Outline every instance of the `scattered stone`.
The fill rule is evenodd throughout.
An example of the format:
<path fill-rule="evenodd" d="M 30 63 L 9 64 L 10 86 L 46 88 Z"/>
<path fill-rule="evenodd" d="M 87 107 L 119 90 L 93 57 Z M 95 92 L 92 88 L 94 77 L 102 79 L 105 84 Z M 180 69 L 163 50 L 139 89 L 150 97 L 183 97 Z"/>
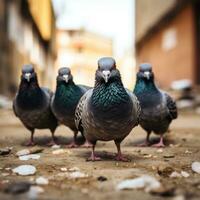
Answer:
<path fill-rule="evenodd" d="M 31 154 L 27 155 L 19 156 L 19 159 L 24 161 L 32 159 L 34 160 L 38 160 L 40 157 L 40 155 L 36 154 Z"/>
<path fill-rule="evenodd" d="M 171 173 L 170 178 L 179 178 L 183 177 L 186 178 L 190 176 L 189 173 L 185 172 L 186 171 L 181 171 L 181 173 L 179 173 L 175 171 Z"/>
<path fill-rule="evenodd" d="M 34 147 L 30 149 L 23 149 L 17 152 L 16 155 L 17 156 L 22 156 L 26 155 L 33 154 L 41 153 L 44 149 L 42 148 Z"/>
<path fill-rule="evenodd" d="M 12 148 L 13 147 L 7 147 L 5 148 L 1 148 L 0 151 L 0 155 L 2 156 L 7 155 L 11 152 Z"/>
<path fill-rule="evenodd" d="M 87 174 L 77 171 L 78 172 L 73 172 L 69 174 L 69 178 L 75 179 L 80 178 L 84 178 L 88 177 L 88 174 Z"/>
<path fill-rule="evenodd" d="M 181 174 L 175 171 L 171 173 L 170 178 L 181 178 L 183 176 Z"/>
<path fill-rule="evenodd" d="M 59 149 L 55 150 L 51 153 L 55 155 L 66 153 L 69 154 L 71 154 L 71 151 L 66 149 Z"/>
<path fill-rule="evenodd" d="M 38 195 L 44 192 L 44 189 L 42 187 L 38 186 L 31 186 L 29 191 L 28 194 L 28 199 L 38 199 Z"/>
<path fill-rule="evenodd" d="M 65 167 L 63 167 L 59 169 L 63 172 L 65 172 L 69 170 Z"/>
<path fill-rule="evenodd" d="M 186 150 L 185 153 L 188 154 L 192 154 L 192 151 Z"/>
<path fill-rule="evenodd" d="M 71 169 L 70 167 L 68 171 L 72 172 L 79 171 L 81 170 L 77 167 L 72 167 Z"/>
<path fill-rule="evenodd" d="M 186 178 L 190 176 L 190 174 L 184 171 L 181 171 L 181 175 Z"/>
<path fill-rule="evenodd" d="M 21 156 L 30 154 L 30 150 L 28 149 L 24 149 L 19 151 L 15 154 L 18 156 Z"/>
<path fill-rule="evenodd" d="M 151 158 L 153 156 L 150 154 L 146 154 L 142 157 L 147 158 Z"/>
<path fill-rule="evenodd" d="M 199 174 L 200 174 L 200 162 L 193 162 L 191 166 L 193 171 Z"/>
<path fill-rule="evenodd" d="M 42 185 L 48 185 L 49 181 L 48 179 L 41 176 L 37 178 L 35 182 L 37 183 L 35 184 Z"/>
<path fill-rule="evenodd" d="M 62 146 L 56 144 L 51 147 L 53 149 L 58 149 Z"/>
<path fill-rule="evenodd" d="M 163 149 L 161 148 L 156 151 L 159 153 L 163 153 Z"/>
<path fill-rule="evenodd" d="M 32 175 L 36 173 L 36 168 L 34 166 L 30 165 L 22 165 L 17 167 L 11 170 L 13 171 L 13 172 L 18 174 L 21 175 L 25 176 L 28 175 Z"/>
<path fill-rule="evenodd" d="M 174 158 L 176 156 L 172 155 L 165 155 L 162 157 L 167 158 Z"/>
<path fill-rule="evenodd" d="M 82 172 L 78 171 L 74 172 L 71 172 L 67 171 L 69 172 L 58 173 L 57 176 L 64 177 L 71 179 L 76 179 L 89 177 L 87 176 L 89 175 Z"/>
<path fill-rule="evenodd" d="M 145 192 L 149 192 L 153 190 L 157 189 L 161 187 L 161 183 L 153 177 L 152 177 L 148 175 L 146 175 L 133 179 L 128 179 L 121 182 L 117 185 L 117 190 L 134 189 L 139 189 L 144 188 Z"/>
<path fill-rule="evenodd" d="M 157 170 L 158 174 L 161 176 L 165 177 L 169 177 L 174 170 L 172 167 L 168 166 L 162 166 L 162 165 L 158 167 Z"/>
<path fill-rule="evenodd" d="M 5 188 L 4 192 L 6 193 L 17 194 L 26 192 L 30 189 L 31 185 L 29 182 L 18 182 L 10 184 Z"/>
<path fill-rule="evenodd" d="M 107 181 L 107 178 L 104 176 L 100 176 L 96 179 L 101 182 Z"/>
<path fill-rule="evenodd" d="M 169 144 L 169 147 L 180 147 L 182 145 L 180 144 Z"/>

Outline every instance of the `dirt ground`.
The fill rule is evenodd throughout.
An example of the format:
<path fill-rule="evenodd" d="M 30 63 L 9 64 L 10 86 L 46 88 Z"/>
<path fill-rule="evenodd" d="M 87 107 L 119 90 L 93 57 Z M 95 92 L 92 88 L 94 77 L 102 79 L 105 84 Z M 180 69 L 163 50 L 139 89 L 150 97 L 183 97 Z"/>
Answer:
<path fill-rule="evenodd" d="M 26 130 L 12 113 L 12 111 L 0 110 L 0 148 L 9 147 L 13 147 L 11 154 L 4 156 L 0 156 L 0 199 L 30 199 L 27 193 L 15 195 L 5 193 L 4 190 L 10 183 L 20 181 L 27 181 L 34 182 L 35 178 L 41 176 L 45 177 L 49 179 L 49 184 L 41 187 L 45 190 L 36 199 L 94 199 L 136 199 L 148 200 L 167 199 L 181 200 L 188 199 L 196 200 L 200 198 L 200 174 L 194 173 L 191 168 L 191 163 L 195 161 L 200 161 L 200 116 L 193 114 L 181 114 L 177 120 L 172 123 L 170 133 L 167 133 L 165 139 L 167 146 L 163 151 L 150 147 L 143 148 L 135 146 L 144 140 L 145 136 L 145 132 L 139 127 L 135 128 L 122 144 L 122 150 L 125 155 L 131 159 L 131 162 L 118 162 L 114 160 L 114 155 L 116 148 L 113 142 L 98 142 L 96 148 L 97 153 L 102 157 L 103 161 L 93 162 L 86 162 L 86 158 L 90 155 L 90 149 L 77 148 L 77 149 L 68 149 L 62 144 L 69 143 L 72 133 L 66 128 L 62 126 L 57 129 L 56 134 L 59 143 L 62 143 L 61 148 L 65 149 L 66 153 L 56 154 L 51 154 L 55 149 L 44 145 L 50 140 L 50 133 L 48 130 L 40 131 L 36 131 L 35 136 L 38 146 L 44 149 L 39 160 L 34 160 L 22 161 L 15 155 L 17 151 L 27 148 L 23 145 L 31 134 Z M 142 189 L 138 190 L 116 190 L 116 187 L 119 182 L 126 179 L 138 177 L 145 174 L 152 176 L 161 182 L 164 189 L 153 193 L 146 192 Z M 22 176 L 14 174 L 11 169 L 23 164 L 29 164 L 34 165 L 37 169 L 36 175 L 31 176 Z M 89 176 L 85 178 L 71 179 L 64 176 L 64 172 L 61 172 L 61 168 L 71 168 L 78 167 L 81 171 Z M 185 171 L 191 176 L 186 177 L 172 178 L 168 176 L 174 171 L 178 172 Z M 98 181 L 99 176 L 107 177 L 107 181 Z M 152 140 L 156 140 L 157 136 L 151 135 Z"/>

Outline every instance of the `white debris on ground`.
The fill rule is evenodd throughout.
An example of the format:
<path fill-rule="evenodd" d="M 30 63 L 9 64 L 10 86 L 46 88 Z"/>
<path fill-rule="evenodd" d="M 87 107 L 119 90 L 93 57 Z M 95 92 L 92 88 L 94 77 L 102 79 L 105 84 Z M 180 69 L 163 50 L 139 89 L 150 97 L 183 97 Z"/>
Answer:
<path fill-rule="evenodd" d="M 36 178 L 35 182 L 37 183 L 35 184 L 42 185 L 48 185 L 49 184 L 49 180 L 46 178 L 41 176 L 37 178 Z"/>
<path fill-rule="evenodd" d="M 79 168 L 75 167 L 70 168 L 68 169 L 64 167 L 63 166 L 60 170 L 62 171 L 62 173 L 58 173 L 57 176 L 61 176 L 71 179 L 85 178 L 90 176 L 89 175 L 83 172 L 81 172 Z"/>
<path fill-rule="evenodd" d="M 28 195 L 28 199 L 38 199 L 38 195 L 44 192 L 44 189 L 42 187 L 38 186 L 31 186 L 29 191 L 27 195 Z"/>
<path fill-rule="evenodd" d="M 182 177 L 186 178 L 190 176 L 190 174 L 185 171 L 181 171 L 180 173 L 175 171 L 170 174 L 170 178 L 181 178 Z"/>
<path fill-rule="evenodd" d="M 56 144 L 51 147 L 53 149 L 58 149 L 62 146 Z"/>
<path fill-rule="evenodd" d="M 184 171 L 181 171 L 181 175 L 186 178 L 190 176 L 190 174 Z"/>
<path fill-rule="evenodd" d="M 117 188 L 117 190 L 134 189 L 140 189 L 145 188 L 143 189 L 147 192 L 149 192 L 153 190 L 157 189 L 161 187 L 161 183 L 155 178 L 151 176 L 147 175 L 143 175 L 143 176 L 136 178 L 132 179 L 128 179 L 123 181 L 118 184 L 116 188 Z"/>
<path fill-rule="evenodd" d="M 13 171 L 13 172 L 23 176 L 30 175 L 32 175 L 36 173 L 36 168 L 32 165 L 21 165 L 11 170 Z"/>
<path fill-rule="evenodd" d="M 35 147 L 37 148 L 25 149 L 23 149 L 17 152 L 16 155 L 17 156 L 22 156 L 32 154 L 36 154 L 41 152 L 45 149 L 39 148 Z"/>
<path fill-rule="evenodd" d="M 196 162 L 198 161 L 194 162 L 193 162 L 191 166 L 193 171 L 199 174 L 200 174 L 200 162 Z"/>
<path fill-rule="evenodd" d="M 19 156 L 19 159 L 24 161 L 32 159 L 34 160 L 38 160 L 40 157 L 40 155 L 38 154 L 31 154 L 27 155 Z"/>
<path fill-rule="evenodd" d="M 56 155 L 65 153 L 69 154 L 73 154 L 72 153 L 70 150 L 64 149 L 57 149 L 53 151 L 52 150 L 52 154 Z"/>
<path fill-rule="evenodd" d="M 16 153 L 16 156 L 21 156 L 30 154 L 30 150 L 28 149 L 23 149 L 19 151 Z"/>

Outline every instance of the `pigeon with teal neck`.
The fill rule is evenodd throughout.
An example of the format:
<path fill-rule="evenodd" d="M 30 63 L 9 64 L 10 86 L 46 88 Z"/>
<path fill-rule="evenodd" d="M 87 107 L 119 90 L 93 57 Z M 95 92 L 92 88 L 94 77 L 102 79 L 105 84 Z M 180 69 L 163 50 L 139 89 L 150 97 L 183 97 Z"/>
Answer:
<path fill-rule="evenodd" d="M 75 118 L 77 128 L 81 130 L 82 129 L 84 134 L 87 139 L 92 145 L 92 152 L 90 158 L 87 159 L 93 161 L 101 159 L 95 155 L 95 145 L 98 140 L 107 141 L 114 140 L 118 151 L 116 159 L 123 161 L 127 161 L 127 159 L 122 155 L 120 145 L 124 139 L 138 123 L 139 119 L 140 108 L 139 103 L 135 95 L 131 92 L 125 89 L 122 83 L 120 73 L 116 67 L 115 60 L 109 57 L 103 57 L 98 62 L 98 68 L 96 71 L 95 80 L 95 84 L 94 89 L 91 89 L 85 93 L 81 99 L 76 109 Z"/>
<path fill-rule="evenodd" d="M 57 85 L 55 93 L 52 99 L 51 106 L 53 112 L 60 124 L 63 124 L 71 129 L 74 133 L 74 137 L 72 142 L 67 146 L 70 147 L 77 147 L 76 140 L 78 132 L 78 130 L 75 125 L 74 118 L 75 114 L 75 110 L 78 103 L 83 94 L 89 89 L 89 87 L 81 85 L 77 85 L 74 83 L 70 68 L 64 67 L 59 69 L 57 79 Z"/>
<path fill-rule="evenodd" d="M 49 145 L 56 142 L 55 141 L 54 133 L 57 126 L 57 120 L 53 114 L 50 108 L 50 106 L 51 98 L 53 94 L 49 89 L 45 88 L 41 88 L 38 83 L 37 76 L 37 75 L 32 65 L 24 65 L 22 69 L 21 81 L 20 84 L 18 92 L 13 102 L 13 109 L 15 114 L 22 122 L 27 129 L 31 131 L 31 136 L 30 140 L 27 144 L 28 146 L 36 144 L 34 142 L 34 137 L 33 139 L 35 129 L 50 129 L 50 130 L 52 134 L 52 140 L 49 144 Z"/>
<path fill-rule="evenodd" d="M 137 77 L 136 84 L 134 89 L 134 93 L 137 97 L 140 103 L 141 107 L 140 125 L 147 133 L 146 141 L 143 143 L 139 145 L 142 146 L 148 146 L 150 143 L 149 139 L 151 131 L 152 132 L 156 134 L 160 135 L 160 139 L 159 143 L 153 145 L 153 146 L 158 147 L 164 147 L 163 138 L 164 133 L 166 133 L 172 120 L 176 119 L 177 117 L 177 110 L 175 101 L 165 92 L 160 90 L 155 84 L 154 81 L 154 73 L 152 72 L 152 68 L 151 64 L 145 63 L 141 64 L 139 68 L 139 72 L 137 73 Z"/>

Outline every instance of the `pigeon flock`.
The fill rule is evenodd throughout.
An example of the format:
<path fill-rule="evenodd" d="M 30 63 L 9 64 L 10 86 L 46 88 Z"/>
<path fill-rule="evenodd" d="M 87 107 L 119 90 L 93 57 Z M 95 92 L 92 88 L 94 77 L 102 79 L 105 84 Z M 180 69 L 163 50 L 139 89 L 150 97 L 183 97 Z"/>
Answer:
<path fill-rule="evenodd" d="M 36 73 L 32 65 L 24 65 L 22 69 L 21 80 L 18 91 L 13 102 L 13 109 L 16 116 L 20 119 L 23 124 L 31 133 L 31 137 L 27 145 L 31 146 L 35 144 L 34 139 L 34 129 L 50 129 L 52 136 L 52 141 L 47 145 L 52 145 L 56 144 L 56 140 L 54 133 L 59 124 L 63 124 L 72 130 L 74 134 L 72 142 L 67 146 L 71 148 L 78 147 L 77 137 L 79 131 L 86 142 L 82 146 L 92 148 L 91 156 L 86 160 L 91 161 L 102 160 L 95 153 L 95 146 L 98 141 L 109 141 L 113 140 L 116 146 L 117 150 L 116 160 L 121 161 L 129 161 L 121 152 L 120 144 L 136 125 L 140 125 L 147 133 L 146 141 L 139 146 L 151 146 L 149 138 L 151 131 L 159 135 L 160 139 L 159 143 L 151 145 L 156 147 L 164 147 L 163 136 L 167 131 L 172 120 L 177 118 L 177 110 L 175 101 L 168 94 L 157 87 L 154 81 L 154 75 L 151 64 L 144 63 L 139 66 L 135 87 L 133 92 L 124 88 L 119 71 L 116 66 L 115 60 L 110 57 L 104 57 L 98 60 L 98 67 L 95 74 L 95 83 L 93 88 L 82 85 L 77 85 L 73 80 L 70 68 L 64 67 L 58 70 L 56 91 L 54 93 L 48 89 L 39 86 Z"/>

